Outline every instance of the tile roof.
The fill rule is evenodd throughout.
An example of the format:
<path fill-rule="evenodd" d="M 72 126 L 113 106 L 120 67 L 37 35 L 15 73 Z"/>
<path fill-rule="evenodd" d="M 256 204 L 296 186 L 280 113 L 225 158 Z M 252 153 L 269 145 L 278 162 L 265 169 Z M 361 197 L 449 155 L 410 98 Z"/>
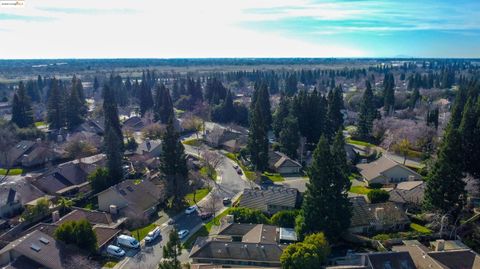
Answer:
<path fill-rule="evenodd" d="M 244 189 L 242 197 L 240 202 L 240 206 L 260 210 L 265 212 L 268 211 L 268 206 L 271 205 L 294 208 L 297 206 L 298 198 L 299 193 L 297 189 L 291 188 L 279 187 L 281 186 L 275 187 L 272 186 L 267 189 L 263 190 L 248 189 Z"/>

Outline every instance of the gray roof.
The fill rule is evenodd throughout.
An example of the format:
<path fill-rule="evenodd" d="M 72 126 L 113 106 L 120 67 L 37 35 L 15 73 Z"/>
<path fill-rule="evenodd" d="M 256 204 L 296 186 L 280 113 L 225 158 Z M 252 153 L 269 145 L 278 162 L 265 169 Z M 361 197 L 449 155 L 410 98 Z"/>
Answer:
<path fill-rule="evenodd" d="M 88 175 L 94 171 L 98 167 L 93 164 L 80 163 L 68 162 L 56 168 L 48 173 L 41 176 L 34 181 L 36 186 L 50 194 L 54 194 L 70 187 L 79 185 L 87 183 L 88 179 Z"/>
<path fill-rule="evenodd" d="M 13 180 L 6 179 L 0 186 L 0 192 L 8 193 L 10 189 L 15 190 L 16 194 L 15 198 L 18 198 L 21 204 L 24 205 L 39 198 L 44 197 L 45 193 L 40 190 L 36 187 L 31 184 L 23 177 L 19 178 L 16 178 Z"/>
<path fill-rule="evenodd" d="M 226 261 L 226 260 L 241 261 L 263 262 L 276 263 L 280 264 L 280 257 L 283 250 L 281 245 L 273 244 L 263 244 L 239 242 L 234 242 L 221 240 L 217 240 L 209 238 L 199 237 L 195 243 L 190 253 L 190 258 L 199 259 L 221 260 Z"/>
<path fill-rule="evenodd" d="M 301 164 L 294 160 L 290 158 L 285 154 L 281 152 L 275 151 L 270 151 L 269 154 L 269 166 L 277 169 L 283 166 L 294 167 L 302 167 Z"/>
<path fill-rule="evenodd" d="M 416 204 L 418 205 L 422 203 L 424 197 L 425 187 L 425 183 L 422 181 L 409 181 L 403 182 L 398 184 L 395 189 L 389 191 L 390 196 L 389 200 L 393 202 L 400 203 L 405 203 Z"/>
<path fill-rule="evenodd" d="M 240 202 L 240 206 L 249 208 L 256 209 L 263 211 L 268 211 L 268 205 L 272 205 L 279 206 L 295 208 L 297 205 L 298 197 L 299 193 L 297 189 L 292 188 L 276 187 L 269 187 L 268 189 L 262 190 L 248 189 L 244 189 L 242 197 Z"/>
<path fill-rule="evenodd" d="M 10 165 L 11 164 L 15 163 L 19 158 L 23 157 L 23 155 L 27 153 L 33 148 L 36 143 L 37 142 L 32 141 L 24 140 L 17 143 L 17 144 L 13 146 L 9 149 L 7 154 L 8 158 L 7 160 L 2 160 L 2 163 L 8 161 Z"/>
<path fill-rule="evenodd" d="M 374 253 L 366 254 L 373 268 L 384 269 L 392 268 L 392 269 L 396 268 L 401 269 L 416 269 L 415 265 L 413 261 L 408 252 L 386 252 L 382 253 Z"/>
<path fill-rule="evenodd" d="M 358 164 L 357 167 L 360 171 L 361 175 L 368 181 L 376 178 L 382 175 L 386 171 L 391 169 L 394 167 L 398 166 L 408 171 L 417 178 L 422 178 L 419 174 L 403 165 L 385 156 L 383 156 L 378 159 L 372 162 L 364 164 Z"/>
<path fill-rule="evenodd" d="M 12 204 L 20 201 L 16 191 L 14 189 L 10 188 L 1 188 L 0 191 L 0 206 L 2 206 Z"/>

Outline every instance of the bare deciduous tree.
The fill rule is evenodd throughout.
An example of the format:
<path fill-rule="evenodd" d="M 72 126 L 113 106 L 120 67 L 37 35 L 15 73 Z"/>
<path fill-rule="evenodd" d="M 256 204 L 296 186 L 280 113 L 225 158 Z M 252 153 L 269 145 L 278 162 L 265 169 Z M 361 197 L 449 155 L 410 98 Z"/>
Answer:
<path fill-rule="evenodd" d="M 151 124 L 145 127 L 142 132 L 144 138 L 147 138 L 155 140 L 156 139 L 160 139 L 164 133 L 166 129 L 165 126 L 157 123 L 153 123 L 155 124 Z"/>
<path fill-rule="evenodd" d="M 212 176 L 214 171 L 218 169 L 224 162 L 224 157 L 220 154 L 218 152 L 207 149 L 203 148 L 205 149 L 202 149 L 200 155 L 204 164 L 208 169 L 209 173 L 209 176 Z"/>
<path fill-rule="evenodd" d="M 195 131 L 195 133 L 198 140 L 199 137 L 199 133 L 203 128 L 203 120 L 199 117 L 190 112 L 187 112 L 183 118 L 182 125 L 183 128 L 187 130 L 191 130 Z"/>

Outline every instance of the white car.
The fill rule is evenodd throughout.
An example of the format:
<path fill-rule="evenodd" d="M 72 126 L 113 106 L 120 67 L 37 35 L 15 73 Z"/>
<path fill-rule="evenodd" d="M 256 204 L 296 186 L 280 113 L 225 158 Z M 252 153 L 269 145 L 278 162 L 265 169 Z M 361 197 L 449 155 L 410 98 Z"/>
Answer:
<path fill-rule="evenodd" d="M 152 242 L 161 236 L 161 232 L 160 227 L 156 227 L 155 229 L 149 232 L 145 238 L 145 242 L 150 243 Z"/>
<path fill-rule="evenodd" d="M 123 235 L 118 236 L 117 240 L 118 244 L 124 246 L 124 247 L 135 248 L 139 248 L 140 246 L 139 242 L 134 238 L 130 236 L 121 234 Z"/>
<path fill-rule="evenodd" d="M 196 205 L 188 207 L 185 211 L 185 214 L 190 215 L 192 213 L 197 211 L 198 207 Z"/>
<path fill-rule="evenodd" d="M 125 251 L 119 247 L 114 245 L 109 245 L 106 250 L 109 255 L 117 257 L 123 257 L 125 255 Z"/>
<path fill-rule="evenodd" d="M 186 237 L 189 233 L 189 230 L 180 230 L 178 233 L 179 238 L 182 239 Z"/>

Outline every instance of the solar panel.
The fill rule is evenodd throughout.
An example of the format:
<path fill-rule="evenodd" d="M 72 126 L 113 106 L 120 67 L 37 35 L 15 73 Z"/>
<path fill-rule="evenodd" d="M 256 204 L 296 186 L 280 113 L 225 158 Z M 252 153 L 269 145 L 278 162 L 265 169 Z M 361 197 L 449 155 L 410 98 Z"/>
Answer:
<path fill-rule="evenodd" d="M 49 240 L 43 237 L 40 237 L 39 241 L 46 245 L 47 244 L 49 244 Z"/>
<path fill-rule="evenodd" d="M 127 190 L 130 190 L 128 191 L 133 192 L 134 191 L 131 186 L 127 186 Z"/>
<path fill-rule="evenodd" d="M 32 243 L 30 247 L 31 249 L 37 252 L 39 252 L 41 249 L 41 247 L 33 243 Z"/>

